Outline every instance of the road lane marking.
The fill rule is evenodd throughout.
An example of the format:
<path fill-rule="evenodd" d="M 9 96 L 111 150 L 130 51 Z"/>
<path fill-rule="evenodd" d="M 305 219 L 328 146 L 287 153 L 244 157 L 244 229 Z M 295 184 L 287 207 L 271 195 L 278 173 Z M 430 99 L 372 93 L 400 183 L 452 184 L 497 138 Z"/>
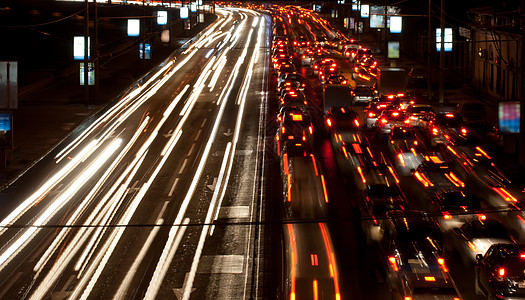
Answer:
<path fill-rule="evenodd" d="M 250 215 L 250 206 L 224 206 L 226 207 L 218 208 L 219 209 L 220 209 L 219 217 L 217 218 L 226 219 L 233 219 L 248 218 Z"/>
<path fill-rule="evenodd" d="M 180 169 L 179 168 L 179 173 L 177 174 L 182 174 L 188 161 L 187 157 L 183 162 L 183 163 Z"/>
<path fill-rule="evenodd" d="M 168 197 L 171 197 L 173 194 L 175 188 L 179 180 L 179 178 L 176 178 L 168 194 Z"/>
<path fill-rule="evenodd" d="M 195 147 L 195 143 L 193 143 L 187 155 L 187 157 L 190 157 L 191 156 L 193 152 Z"/>
<path fill-rule="evenodd" d="M 202 256 L 199 268 L 197 269 L 197 273 L 203 274 L 210 274 L 208 273 L 217 274 L 239 274 L 243 273 L 244 265 L 244 255 L 211 255 L 209 256 Z"/>

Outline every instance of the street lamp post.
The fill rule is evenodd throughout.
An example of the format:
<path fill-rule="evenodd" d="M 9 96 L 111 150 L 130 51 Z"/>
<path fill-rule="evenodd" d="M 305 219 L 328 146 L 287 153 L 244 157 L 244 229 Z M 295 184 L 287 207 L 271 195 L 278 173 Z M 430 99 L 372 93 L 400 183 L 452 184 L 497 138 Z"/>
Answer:
<path fill-rule="evenodd" d="M 440 37 L 440 70 L 439 91 L 439 103 L 442 104 L 444 103 L 444 54 L 444 38 L 445 34 L 444 27 L 444 0 L 441 0 L 440 24 L 440 28 L 441 32 Z"/>

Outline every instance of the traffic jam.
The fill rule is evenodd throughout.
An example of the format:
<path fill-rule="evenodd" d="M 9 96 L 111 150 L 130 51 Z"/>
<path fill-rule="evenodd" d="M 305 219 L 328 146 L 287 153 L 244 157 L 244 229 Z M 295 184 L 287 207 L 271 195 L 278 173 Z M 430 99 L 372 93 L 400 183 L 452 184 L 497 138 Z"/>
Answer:
<path fill-rule="evenodd" d="M 382 273 L 392 299 L 525 299 L 525 215 L 520 198 L 521 193 L 500 170 L 491 156 L 490 147 L 498 137 L 477 130 L 476 124 L 483 116 L 465 113 L 458 107 L 441 106 L 415 94 L 411 86 L 419 78 L 404 68 L 385 66 L 374 55 L 374 51 L 356 37 L 343 34 L 311 10 L 293 6 L 267 6 L 272 18 L 269 87 L 271 96 L 268 111 L 271 122 L 271 149 L 281 168 L 283 237 L 284 241 L 285 297 L 291 299 L 330 299 L 353 298 L 349 295 L 341 296 L 337 253 L 326 221 L 331 202 L 319 148 L 321 140 L 329 141 L 338 174 L 353 184 L 347 188 L 359 197 L 348 199 L 359 210 L 361 243 L 380 249 Z"/>

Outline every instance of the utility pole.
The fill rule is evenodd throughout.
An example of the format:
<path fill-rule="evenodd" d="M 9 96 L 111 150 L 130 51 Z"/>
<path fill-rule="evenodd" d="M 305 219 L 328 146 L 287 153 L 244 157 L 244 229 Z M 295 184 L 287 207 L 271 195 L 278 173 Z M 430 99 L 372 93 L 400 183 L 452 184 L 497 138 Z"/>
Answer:
<path fill-rule="evenodd" d="M 84 45 L 84 58 L 83 62 L 84 66 L 83 70 L 84 70 L 83 76 L 84 82 L 83 90 L 84 92 L 84 103 L 88 105 L 89 99 L 89 87 L 88 83 L 89 65 L 89 60 L 88 58 L 90 45 L 89 44 L 89 0 L 85 0 L 86 7 L 85 10 L 85 22 Z"/>
<path fill-rule="evenodd" d="M 520 73 L 520 83 L 521 81 L 520 90 L 520 132 L 518 135 L 518 149 L 519 161 L 520 167 L 525 167 L 525 60 L 524 62 L 525 54 L 525 0 L 521 0 L 521 6 L 520 10 L 521 16 L 521 44 Z"/>
<path fill-rule="evenodd" d="M 432 99 L 432 85 L 431 60 L 432 46 L 431 39 L 432 35 L 431 18 L 431 0 L 429 0 L 428 3 L 428 30 L 427 51 L 427 79 L 428 93 L 428 97 L 429 103 Z"/>
<path fill-rule="evenodd" d="M 439 91 L 439 103 L 442 104 L 444 103 L 444 54 L 444 34 L 445 36 L 444 27 L 444 0 L 441 0 L 440 24 L 441 31 L 440 38 L 440 70 Z"/>
<path fill-rule="evenodd" d="M 94 102 L 97 102 L 99 94 L 99 79 L 100 75 L 99 68 L 99 63 L 98 34 L 98 11 L 97 0 L 93 0 L 94 4 L 94 55 L 93 59 L 94 67 L 94 76 L 95 74 L 94 81 L 95 88 L 94 95 Z"/>

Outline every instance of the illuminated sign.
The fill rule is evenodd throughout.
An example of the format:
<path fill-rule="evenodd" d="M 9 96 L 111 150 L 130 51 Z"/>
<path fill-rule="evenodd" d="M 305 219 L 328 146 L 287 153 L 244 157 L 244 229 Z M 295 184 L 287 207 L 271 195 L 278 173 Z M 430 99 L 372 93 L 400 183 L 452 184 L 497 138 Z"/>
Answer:
<path fill-rule="evenodd" d="M 390 16 L 390 33 L 401 33 L 402 31 L 402 17 L 400 16 Z"/>
<path fill-rule="evenodd" d="M 447 52 L 452 51 L 453 44 L 452 43 L 453 39 L 452 28 L 445 28 L 444 43 L 444 51 Z M 439 52 L 441 48 L 441 29 L 437 27 L 436 32 L 436 50 Z"/>
<path fill-rule="evenodd" d="M 157 24 L 160 25 L 167 25 L 167 20 L 168 16 L 167 11 L 157 11 Z"/>
<path fill-rule="evenodd" d="M 197 4 L 195 3 L 191 3 L 191 7 L 190 5 L 191 9 L 191 12 L 196 12 L 197 10 Z"/>
<path fill-rule="evenodd" d="M 127 30 L 128 36 L 139 36 L 140 34 L 140 20 L 138 19 L 128 19 L 128 26 Z"/>
<path fill-rule="evenodd" d="M 388 44 L 388 58 L 399 58 L 399 42 L 397 41 L 389 41 Z"/>
<path fill-rule="evenodd" d="M 139 58 L 142 59 L 151 59 L 151 44 L 149 43 L 140 43 L 139 46 Z"/>
<path fill-rule="evenodd" d="M 499 103 L 498 108 L 498 124 L 500 133 L 520 133 L 520 105 L 519 101 L 505 101 Z"/>
<path fill-rule="evenodd" d="M 89 64 L 88 62 L 88 85 L 94 85 L 95 83 L 95 79 L 94 64 L 90 62 Z M 84 85 L 84 64 L 82 61 L 80 64 L 80 85 Z"/>
<path fill-rule="evenodd" d="M 85 51 L 84 44 L 84 37 L 82 36 L 75 36 L 73 41 L 74 45 L 73 50 L 74 59 L 77 60 L 84 60 L 84 55 Z M 90 59 L 90 38 L 88 38 L 88 59 Z"/>
<path fill-rule="evenodd" d="M 369 16 L 369 5 L 361 5 L 361 17 L 364 18 L 368 18 Z"/>
<path fill-rule="evenodd" d="M 370 15 L 370 28 L 384 28 L 384 17 L 383 15 L 379 15 L 373 14 L 374 15 Z"/>
<path fill-rule="evenodd" d="M 10 148 L 13 146 L 12 121 L 12 113 L 10 112 L 0 112 L 0 148 Z"/>
<path fill-rule="evenodd" d="M 187 19 L 189 15 L 189 11 L 188 7 L 181 7 L 180 10 L 180 18 L 183 19 Z"/>

